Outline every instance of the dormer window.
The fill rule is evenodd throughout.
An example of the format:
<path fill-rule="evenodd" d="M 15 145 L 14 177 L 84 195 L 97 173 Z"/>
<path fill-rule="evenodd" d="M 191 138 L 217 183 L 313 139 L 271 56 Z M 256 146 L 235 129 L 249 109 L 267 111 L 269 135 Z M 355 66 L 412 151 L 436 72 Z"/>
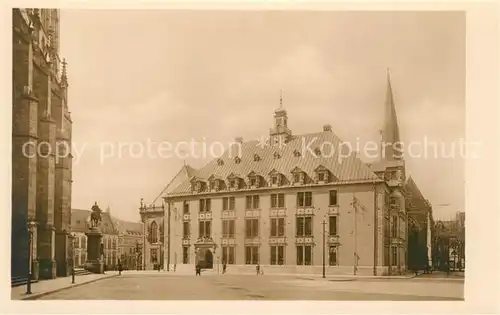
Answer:
<path fill-rule="evenodd" d="M 213 175 L 209 177 L 209 183 L 210 191 L 219 191 L 222 187 L 221 182 L 222 182 L 221 178 L 215 175 Z"/>
<path fill-rule="evenodd" d="M 232 174 L 229 175 L 227 179 L 228 180 L 229 188 L 232 190 L 234 190 L 242 188 L 242 185 L 243 181 L 241 176 L 232 173 Z"/>
<path fill-rule="evenodd" d="M 294 156 L 296 157 L 300 157 L 301 155 L 301 154 L 298 150 L 294 150 Z"/>
<path fill-rule="evenodd" d="M 319 173 L 318 176 L 318 181 L 322 182 L 325 181 L 325 174 L 323 173 Z"/>
<path fill-rule="evenodd" d="M 296 185 L 301 185 L 305 183 L 305 172 L 301 169 L 297 167 L 296 167 L 292 170 L 293 178 L 293 184 Z"/>
<path fill-rule="evenodd" d="M 277 171 L 273 169 L 269 174 L 269 178 L 270 180 L 271 186 L 281 186 L 282 184 L 283 179 L 282 174 Z"/>
<path fill-rule="evenodd" d="M 261 179 L 260 175 L 259 175 L 253 171 L 247 175 L 248 179 L 248 184 L 250 187 L 251 188 L 258 188 L 260 185 Z"/>
<path fill-rule="evenodd" d="M 330 179 L 330 173 L 328 169 L 321 165 L 315 169 L 316 175 L 316 182 L 319 183 L 328 183 Z"/>
<path fill-rule="evenodd" d="M 219 158 L 217 161 L 217 164 L 220 166 L 224 165 L 224 161 L 223 160 Z"/>
<path fill-rule="evenodd" d="M 277 152 L 275 152 L 274 155 L 274 159 L 279 159 L 281 157 L 279 153 Z"/>
<path fill-rule="evenodd" d="M 256 161 L 256 162 L 261 160 L 260 156 L 258 154 L 254 154 L 254 161 Z"/>
<path fill-rule="evenodd" d="M 236 157 L 235 159 L 235 163 L 238 164 L 241 162 L 241 158 L 240 157 Z"/>

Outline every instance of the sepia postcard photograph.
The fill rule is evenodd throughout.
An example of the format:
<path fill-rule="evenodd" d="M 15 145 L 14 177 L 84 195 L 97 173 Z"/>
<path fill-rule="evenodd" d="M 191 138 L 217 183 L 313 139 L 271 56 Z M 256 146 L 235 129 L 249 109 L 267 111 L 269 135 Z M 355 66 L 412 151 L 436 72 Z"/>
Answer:
<path fill-rule="evenodd" d="M 6 109 L 9 175 L 5 189 L 11 219 L 6 224 L 5 271 L 10 270 L 10 302 L 28 304 L 37 312 L 45 312 L 33 303 L 82 300 L 104 304 L 104 299 L 121 306 L 120 312 L 133 312 L 122 307 L 131 301 L 198 302 L 333 302 L 352 301 L 465 302 L 466 282 L 480 280 L 468 271 L 480 246 L 469 237 L 471 211 L 483 219 L 471 219 L 477 231 L 488 214 L 468 200 L 468 173 L 489 174 L 469 170 L 467 162 L 483 164 L 484 144 L 479 136 L 469 138 L 468 17 L 466 10 L 392 10 L 388 7 L 348 10 L 312 9 L 282 5 L 275 7 L 202 6 L 152 7 L 140 4 L 136 7 L 9 7 L 4 44 L 11 44 L 9 85 L 12 106 Z M 499 272 L 495 260 L 484 261 L 484 268 Z M 497 196 L 497 186 L 491 186 L 482 193 Z M 497 38 L 486 57 L 498 53 Z M 499 111 L 477 108 L 485 117 Z M 233 312 L 245 312 L 245 305 Z"/>

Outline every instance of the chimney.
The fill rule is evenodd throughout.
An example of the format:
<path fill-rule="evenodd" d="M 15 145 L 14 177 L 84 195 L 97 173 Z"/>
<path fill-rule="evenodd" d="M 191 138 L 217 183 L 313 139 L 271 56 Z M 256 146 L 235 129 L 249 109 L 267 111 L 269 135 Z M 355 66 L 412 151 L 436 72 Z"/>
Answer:
<path fill-rule="evenodd" d="M 332 128 L 330 124 L 325 124 L 323 127 L 323 131 L 326 132 L 330 132 L 333 130 L 331 130 Z"/>
<path fill-rule="evenodd" d="M 241 144 L 242 142 L 243 144 L 243 137 L 236 137 L 235 140 L 236 142 Z"/>

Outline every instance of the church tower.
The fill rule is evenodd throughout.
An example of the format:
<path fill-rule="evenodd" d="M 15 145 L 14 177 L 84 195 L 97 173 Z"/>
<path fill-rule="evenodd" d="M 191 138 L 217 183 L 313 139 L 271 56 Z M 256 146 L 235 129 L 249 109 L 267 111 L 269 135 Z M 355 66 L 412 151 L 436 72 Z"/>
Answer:
<path fill-rule="evenodd" d="M 59 24 L 60 12 L 56 9 L 33 9 L 12 9 L 13 37 L 13 86 L 12 97 L 13 101 L 12 160 L 12 232 L 11 275 L 13 279 L 23 279 L 31 269 L 34 279 L 49 279 L 70 274 L 72 264 L 70 250 L 72 245 L 70 235 L 71 213 L 71 120 L 68 108 L 67 80 L 65 62 L 59 57 Z M 42 152 L 36 152 L 39 143 L 49 143 L 40 147 Z M 24 152 L 27 144 L 30 152 Z"/>
<path fill-rule="evenodd" d="M 280 107 L 275 110 L 274 117 L 274 127 L 270 131 L 270 137 L 271 143 L 278 143 L 282 141 L 281 143 L 285 143 L 292 133 L 287 124 L 288 121 L 287 112 L 283 107 L 283 96 L 281 91 L 280 96 Z"/>

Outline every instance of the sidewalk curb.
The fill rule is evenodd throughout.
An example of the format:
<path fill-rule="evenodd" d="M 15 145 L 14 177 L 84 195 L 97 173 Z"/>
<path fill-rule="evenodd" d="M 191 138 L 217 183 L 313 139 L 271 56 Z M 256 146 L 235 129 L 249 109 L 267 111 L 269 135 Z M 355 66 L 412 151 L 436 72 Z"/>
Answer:
<path fill-rule="evenodd" d="M 102 280 L 108 279 L 119 276 L 120 275 L 116 274 L 114 275 L 110 275 L 106 277 L 103 277 L 95 279 L 85 282 L 76 283 L 69 286 L 64 287 L 60 288 L 50 291 L 44 292 L 37 294 L 33 294 L 29 296 L 22 297 L 20 300 L 35 300 L 44 296 L 58 292 L 77 287 L 95 282 Z"/>

